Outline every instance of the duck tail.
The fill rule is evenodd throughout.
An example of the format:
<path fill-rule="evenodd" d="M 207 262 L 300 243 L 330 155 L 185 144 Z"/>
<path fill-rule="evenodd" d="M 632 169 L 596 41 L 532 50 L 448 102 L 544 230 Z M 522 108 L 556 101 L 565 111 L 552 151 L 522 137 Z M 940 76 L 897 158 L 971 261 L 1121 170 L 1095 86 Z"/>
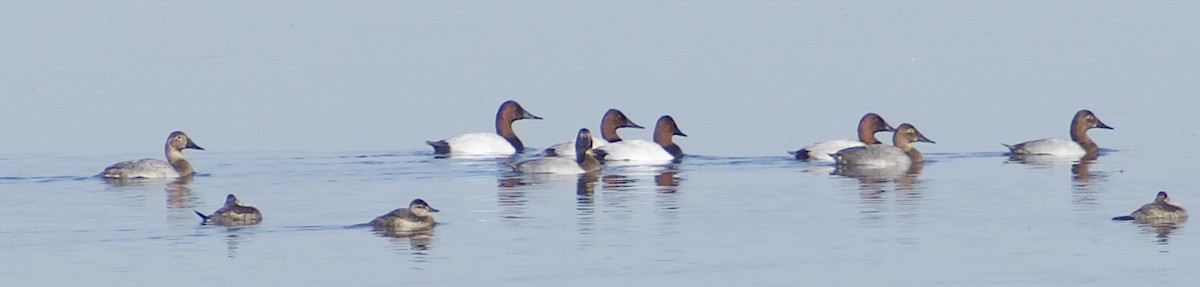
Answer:
<path fill-rule="evenodd" d="M 433 147 L 436 154 L 446 154 L 450 153 L 450 148 L 449 144 L 445 141 L 444 140 L 442 141 L 426 141 L 427 144 L 432 146 Z"/>
<path fill-rule="evenodd" d="M 1136 219 L 1132 216 L 1120 216 L 1112 218 L 1113 221 L 1123 221 L 1132 220 Z"/>
<path fill-rule="evenodd" d="M 200 212 L 195 210 L 193 210 L 196 214 L 202 218 L 202 220 L 201 224 L 204 224 L 208 222 L 210 218 L 211 217 L 207 216 Z"/>
<path fill-rule="evenodd" d="M 1000 143 L 1011 151 L 1009 152 L 1015 152 L 1016 150 L 1016 146 L 1002 143 Z"/>
<path fill-rule="evenodd" d="M 599 161 L 603 163 L 605 161 L 608 154 L 606 151 L 602 150 L 597 150 L 593 149 L 594 157 Z"/>
<path fill-rule="evenodd" d="M 789 151 L 788 153 L 792 155 L 794 155 L 797 160 L 806 160 L 810 159 L 809 150 L 805 149 L 799 149 L 801 150 L 793 151 Z"/>

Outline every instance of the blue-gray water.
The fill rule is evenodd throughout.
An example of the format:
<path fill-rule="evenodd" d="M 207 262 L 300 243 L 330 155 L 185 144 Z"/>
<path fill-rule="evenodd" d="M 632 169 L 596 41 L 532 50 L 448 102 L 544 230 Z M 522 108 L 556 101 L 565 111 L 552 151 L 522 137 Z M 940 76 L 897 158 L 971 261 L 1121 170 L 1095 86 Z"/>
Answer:
<path fill-rule="evenodd" d="M 0 181 L 0 223 L 1 273 L 6 282 L 37 282 L 42 285 L 112 284 L 210 286 L 244 282 L 256 285 L 372 285 L 489 286 L 653 284 L 834 285 L 1132 285 L 1159 282 L 1177 286 L 1196 284 L 1197 230 L 1184 223 L 1171 230 L 1108 220 L 1152 201 L 1157 181 L 1181 180 L 1167 174 L 1190 174 L 1194 154 L 1173 159 L 1135 150 L 1113 151 L 1082 168 L 1069 163 L 1042 166 L 1009 162 L 998 152 L 928 155 L 930 160 L 915 176 L 879 181 L 828 175 L 828 166 L 798 162 L 784 157 L 727 157 L 694 155 L 671 167 L 608 167 L 596 178 L 515 176 L 507 172 L 506 160 L 436 159 L 426 151 L 295 153 L 223 153 L 210 150 L 188 153 L 203 174 L 188 182 L 109 183 L 87 176 L 118 156 L 7 156 L 0 159 L 2 169 L 19 171 Z M 443 212 L 434 214 L 440 224 L 428 238 L 394 238 L 353 226 L 407 204 L 412 198 L 422 198 Z M 211 213 L 229 192 L 264 211 L 265 219 L 260 225 L 233 228 L 200 225 L 193 209 Z M 1191 188 L 1168 189 L 1179 203 L 1194 207 L 1200 194 Z"/>
<path fill-rule="evenodd" d="M 141 2 L 7 1 L 0 8 L 0 178 L 0 283 L 33 282 L 37 285 L 287 285 L 759 285 L 1196 285 L 1196 229 L 1187 222 L 1167 231 L 1108 219 L 1134 210 L 1163 189 L 1186 208 L 1200 206 L 1194 177 L 1200 170 L 1195 107 L 1200 106 L 1200 8 L 1195 1 L 1120 2 L 1068 1 L 937 2 L 753 1 L 727 2 L 664 1 L 556 2 L 427 1 L 296 3 L 289 1 L 217 2 Z M 542 148 L 571 138 L 579 128 L 596 129 L 603 111 L 617 107 L 638 123 L 649 127 L 659 115 L 671 114 L 688 137 L 676 140 L 690 156 L 671 168 L 606 168 L 597 179 L 510 177 L 502 162 L 435 159 L 422 142 L 474 131 L 490 131 L 497 105 L 511 98 L 545 120 L 517 122 L 515 129 L 529 147 Z M 816 141 L 853 137 L 854 123 L 866 112 L 877 112 L 894 125 L 910 122 L 938 144 L 916 144 L 930 160 L 917 175 L 883 183 L 828 175 L 828 166 L 795 162 L 784 152 Z M 1000 144 L 1050 137 L 1065 138 L 1071 114 L 1087 107 L 1115 129 L 1090 133 L 1107 152 L 1091 165 L 1008 163 Z M 186 183 L 112 184 L 90 177 L 112 162 L 162 155 L 162 140 L 173 130 L 185 130 L 205 151 L 184 152 L 201 175 Z M 442 210 L 435 233 L 427 238 L 390 238 L 353 226 L 419 198 Z M 211 213 L 230 192 L 265 212 L 261 225 L 232 229 L 200 225 L 192 209 Z M 650 139 L 650 130 L 621 130 L 626 139 Z"/>

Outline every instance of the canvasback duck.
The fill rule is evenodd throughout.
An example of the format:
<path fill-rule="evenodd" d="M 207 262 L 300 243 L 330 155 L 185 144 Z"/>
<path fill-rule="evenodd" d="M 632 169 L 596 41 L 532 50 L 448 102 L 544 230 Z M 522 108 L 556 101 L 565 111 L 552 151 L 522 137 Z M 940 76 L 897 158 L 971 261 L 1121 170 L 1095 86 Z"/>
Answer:
<path fill-rule="evenodd" d="M 642 140 L 628 140 L 607 144 L 597 149 L 605 161 L 648 161 L 652 162 L 665 161 L 671 161 L 681 159 L 684 155 L 681 148 L 673 142 L 672 136 L 678 135 L 686 137 L 687 135 L 680 131 L 672 117 L 664 114 L 657 122 L 654 132 L 654 142 Z"/>
<path fill-rule="evenodd" d="M 1067 157 L 1074 157 L 1097 154 L 1099 149 L 1098 145 L 1087 135 L 1087 131 L 1092 128 L 1114 129 L 1099 120 L 1091 111 L 1085 109 L 1077 112 L 1072 120 L 1070 133 L 1071 140 L 1052 138 L 1043 139 L 1025 142 L 1013 145 L 1004 145 L 1010 149 L 1010 154 L 1014 156 L 1023 155 L 1047 155 Z"/>
<path fill-rule="evenodd" d="M 596 171 L 600 169 L 600 164 L 595 155 L 592 149 L 592 135 L 588 129 L 579 129 L 575 142 L 575 159 L 570 159 L 562 157 L 545 157 L 519 163 L 514 166 L 515 171 L 523 173 L 540 173 L 563 174 L 578 174 Z"/>
<path fill-rule="evenodd" d="M 1125 220 L 1148 221 L 1162 222 L 1163 221 L 1182 221 L 1187 219 L 1187 211 L 1181 206 L 1171 202 L 1166 192 L 1159 191 L 1154 202 L 1144 205 L 1127 216 L 1114 217 L 1113 220 Z"/>
<path fill-rule="evenodd" d="M 619 142 L 622 140 L 617 133 L 617 129 L 622 128 L 632 128 L 643 129 L 644 127 L 638 125 L 630 120 L 620 111 L 616 109 L 609 109 L 602 118 L 601 129 L 601 138 L 592 137 L 592 148 L 597 148 L 608 143 Z M 573 157 L 576 155 L 575 150 L 575 139 L 567 142 L 556 144 L 544 150 L 542 155 L 547 156 Z"/>
<path fill-rule="evenodd" d="M 193 175 L 194 171 L 191 165 L 182 155 L 182 150 L 189 149 L 205 150 L 195 144 L 183 131 L 174 131 L 168 137 L 165 144 L 165 151 L 167 162 L 149 158 L 120 162 L 105 168 L 100 175 L 107 178 L 173 178 Z"/>
<path fill-rule="evenodd" d="M 217 210 L 210 215 L 206 215 L 194 210 L 194 212 L 202 218 L 201 224 L 211 224 L 229 226 L 236 226 L 258 224 L 262 219 L 261 213 L 257 208 L 243 205 L 233 194 L 229 194 L 223 207 Z"/>
<path fill-rule="evenodd" d="M 897 128 L 893 136 L 893 147 L 882 144 L 875 144 L 841 150 L 832 156 L 838 164 L 847 165 L 859 165 L 885 167 L 894 166 L 908 166 L 915 162 L 923 162 L 923 155 L 909 144 L 918 141 L 922 142 L 935 143 L 927 138 L 910 124 L 904 123 Z"/>
<path fill-rule="evenodd" d="M 440 211 L 431 207 L 421 199 L 416 199 L 410 202 L 408 208 L 400 208 L 378 217 L 372 220 L 369 224 L 374 227 L 382 229 L 405 230 L 415 230 L 432 228 L 435 224 L 434 218 L 429 214 L 438 212 Z"/>
<path fill-rule="evenodd" d="M 799 150 L 793 152 L 789 151 L 797 160 L 818 161 L 830 162 L 834 161 L 830 155 L 844 149 L 862 146 L 869 144 L 882 144 L 875 136 L 875 133 L 885 131 L 894 132 L 896 129 L 891 126 L 880 116 L 874 113 L 868 113 L 861 118 L 857 128 L 858 134 L 858 141 L 846 140 L 847 139 L 832 140 L 811 144 L 803 147 Z"/>
<path fill-rule="evenodd" d="M 495 133 L 478 132 L 465 134 L 438 141 L 427 141 L 426 143 L 432 146 L 436 154 L 465 155 L 509 155 L 524 151 L 524 146 L 512 129 L 513 122 L 523 119 L 542 119 L 525 110 L 515 101 L 510 100 L 503 103 L 496 114 L 495 127 Z"/>

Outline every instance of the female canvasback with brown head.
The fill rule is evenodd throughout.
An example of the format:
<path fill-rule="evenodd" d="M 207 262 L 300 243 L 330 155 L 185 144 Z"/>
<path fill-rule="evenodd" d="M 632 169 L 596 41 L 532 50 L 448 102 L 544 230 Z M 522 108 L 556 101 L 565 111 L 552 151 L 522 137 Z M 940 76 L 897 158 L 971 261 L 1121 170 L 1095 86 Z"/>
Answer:
<path fill-rule="evenodd" d="M 1087 131 L 1093 128 L 1114 129 L 1099 120 L 1094 113 L 1085 109 L 1077 112 L 1071 122 L 1071 128 L 1070 130 L 1071 140 L 1051 138 L 1037 140 L 1025 142 L 1013 145 L 1005 145 L 1010 151 L 1013 156 L 1026 155 L 1047 155 L 1067 157 L 1078 157 L 1086 155 L 1094 155 L 1098 153 L 1099 149 L 1098 145 L 1088 136 Z"/>
<path fill-rule="evenodd" d="M 233 194 L 229 194 L 223 207 L 217 210 L 210 215 L 206 215 L 194 210 L 194 212 L 202 218 L 201 224 L 209 224 L 229 226 L 236 226 L 258 224 L 262 219 L 261 212 L 256 208 L 249 206 L 243 205 Z"/>
<path fill-rule="evenodd" d="M 673 136 L 688 136 L 680 130 L 671 116 L 665 114 L 657 122 L 654 132 L 654 142 L 642 140 L 628 140 L 607 144 L 596 149 L 602 153 L 605 161 L 633 161 L 654 162 L 669 161 L 681 159 L 684 154 L 681 148 L 673 142 Z"/>
<path fill-rule="evenodd" d="M 167 162 L 150 158 L 120 162 L 105 168 L 100 175 L 107 178 L 172 178 L 194 175 L 194 170 L 188 161 L 182 156 L 182 150 L 187 149 L 205 150 L 195 144 L 183 131 L 174 131 L 168 137 L 164 146 Z"/>
<path fill-rule="evenodd" d="M 642 129 L 645 128 L 633 122 L 619 110 L 615 109 L 609 109 L 602 118 L 601 127 L 601 134 L 602 138 L 592 137 L 592 148 L 597 148 L 606 144 L 623 141 L 616 132 L 620 128 L 631 128 Z M 575 140 L 557 144 L 544 150 L 543 155 L 548 156 L 573 157 L 576 155 L 573 151 L 575 150 Z"/>
<path fill-rule="evenodd" d="M 429 214 L 438 212 L 440 211 L 431 207 L 421 199 L 416 199 L 410 202 L 408 208 L 400 208 L 378 217 L 372 220 L 369 224 L 374 227 L 382 229 L 401 230 L 411 230 L 428 229 L 434 227 L 435 223 L 434 218 Z"/>
<path fill-rule="evenodd" d="M 1183 207 L 1172 202 L 1165 191 L 1161 191 L 1157 194 L 1154 202 L 1144 205 L 1127 216 L 1114 217 L 1113 220 L 1132 220 L 1146 222 L 1159 222 L 1182 221 L 1187 220 L 1187 212 Z"/>
<path fill-rule="evenodd" d="M 884 166 L 910 165 L 915 162 L 923 162 L 923 155 L 910 144 L 914 142 L 921 142 L 936 143 L 924 136 L 912 124 L 904 123 L 899 126 L 893 135 L 893 147 L 882 144 L 875 144 L 841 150 L 832 156 L 838 164 L 849 165 Z"/>
<path fill-rule="evenodd" d="M 512 129 L 513 122 L 523 119 L 542 119 L 525 110 L 515 101 L 510 100 L 503 103 L 496 114 L 495 133 L 478 132 L 465 134 L 438 141 L 426 141 L 433 147 L 436 154 L 465 155 L 509 155 L 524 151 L 524 145 Z"/>
<path fill-rule="evenodd" d="M 519 163 L 514 166 L 514 170 L 521 173 L 539 173 L 562 174 L 578 174 L 596 171 L 600 169 L 600 164 L 595 155 L 592 149 L 593 144 L 592 141 L 593 137 L 588 129 L 580 129 L 574 142 L 575 158 L 571 159 L 563 157 L 544 157 Z"/>
<path fill-rule="evenodd" d="M 891 126 L 880 116 L 874 113 L 868 113 L 861 118 L 857 128 L 858 136 L 858 141 L 846 140 L 847 139 L 832 140 L 811 144 L 803 147 L 799 150 L 789 153 L 795 156 L 797 160 L 818 161 L 825 161 L 832 162 L 833 158 L 830 155 L 844 149 L 872 144 L 880 144 L 881 142 L 875 137 L 875 133 L 885 131 L 894 132 L 896 129 Z"/>

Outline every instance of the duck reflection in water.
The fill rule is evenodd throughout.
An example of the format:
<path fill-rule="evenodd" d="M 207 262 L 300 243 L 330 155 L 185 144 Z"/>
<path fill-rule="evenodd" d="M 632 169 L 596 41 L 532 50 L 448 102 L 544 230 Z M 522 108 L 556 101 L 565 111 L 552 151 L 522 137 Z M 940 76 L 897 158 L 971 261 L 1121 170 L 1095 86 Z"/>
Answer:
<path fill-rule="evenodd" d="M 564 189 L 568 186 L 573 186 L 580 201 L 590 201 L 600 177 L 600 171 L 592 171 L 579 174 L 540 174 L 536 173 L 524 174 L 513 172 L 503 174 L 498 180 L 498 204 L 502 209 L 500 213 L 502 217 L 510 219 L 524 218 L 525 193 L 527 189 L 539 186 L 543 188 L 557 189 L 560 187 Z"/>
<path fill-rule="evenodd" d="M 676 192 L 679 185 L 684 179 L 678 175 L 678 164 L 669 164 L 667 165 L 639 166 L 622 166 L 616 173 L 608 174 L 603 177 L 603 185 L 606 190 L 633 190 L 642 185 L 643 178 L 652 174 L 654 181 L 654 185 L 661 192 Z"/>
<path fill-rule="evenodd" d="M 167 207 L 174 209 L 190 209 L 196 206 L 192 203 L 195 198 L 191 193 L 191 189 L 186 186 L 193 180 L 194 175 L 169 178 L 112 178 L 100 177 L 111 189 L 118 190 L 147 187 L 152 187 L 163 186 L 167 196 L 166 199 Z"/>
<path fill-rule="evenodd" d="M 379 235 L 384 237 L 388 237 L 390 241 L 394 243 L 398 250 L 427 251 L 430 247 L 430 240 L 434 234 L 434 229 L 430 228 L 431 229 L 409 230 L 383 229 L 375 229 L 374 232 Z"/>
<path fill-rule="evenodd" d="M 655 177 L 656 186 L 658 186 L 660 192 L 669 193 L 673 193 L 677 192 L 677 188 L 682 179 L 677 176 L 677 172 L 672 169 L 668 169 L 670 170 L 665 170 L 657 175 Z"/>
<path fill-rule="evenodd" d="M 175 179 L 172 183 L 168 183 L 165 189 L 167 196 L 167 205 L 169 208 L 184 209 L 189 209 L 193 208 L 191 190 L 186 185 L 191 182 L 192 177 L 188 176 Z"/>
<path fill-rule="evenodd" d="M 1073 203 L 1089 205 L 1095 203 L 1097 194 L 1103 184 L 1107 182 L 1108 174 L 1102 171 L 1095 171 L 1091 170 L 1091 166 L 1096 162 L 1100 154 L 1097 152 L 1090 152 L 1081 157 L 1068 157 L 1053 155 L 1014 155 L 1008 158 L 1004 163 L 1015 163 L 1023 165 L 1033 169 L 1049 169 L 1064 166 L 1069 164 L 1071 167 L 1071 176 L 1073 187 Z"/>
<path fill-rule="evenodd" d="M 865 191 L 875 191 L 880 190 L 883 185 L 889 182 L 895 182 L 895 188 L 899 191 L 911 191 L 916 190 L 919 183 L 919 176 L 923 168 L 924 162 L 915 162 L 907 166 L 874 167 L 870 166 L 846 165 L 840 165 L 834 170 L 832 174 L 847 177 L 859 179 L 861 184 L 861 190 Z"/>
<path fill-rule="evenodd" d="M 599 181 L 599 172 L 590 172 L 579 176 L 576 187 L 576 204 L 578 233 L 582 235 L 592 234 L 595 229 L 595 202 L 594 197 L 595 189 Z M 590 243 L 585 245 L 590 246 Z"/>

